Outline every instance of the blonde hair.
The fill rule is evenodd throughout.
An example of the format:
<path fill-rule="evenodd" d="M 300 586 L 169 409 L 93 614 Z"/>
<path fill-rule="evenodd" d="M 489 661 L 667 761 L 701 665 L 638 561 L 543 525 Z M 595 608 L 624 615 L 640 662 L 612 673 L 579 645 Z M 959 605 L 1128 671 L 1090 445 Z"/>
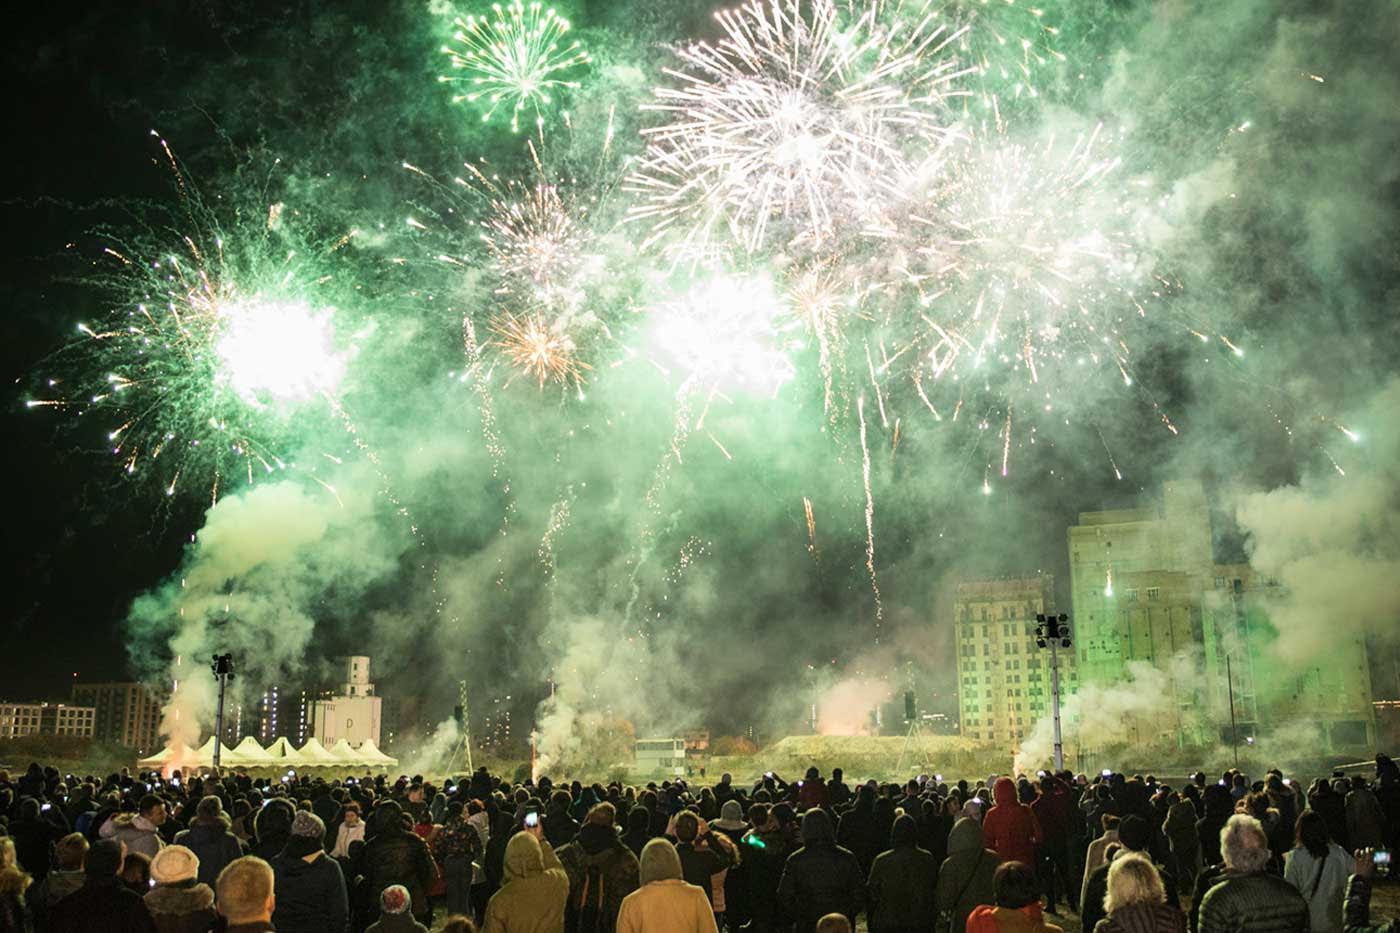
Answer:
<path fill-rule="evenodd" d="M 1112 914 L 1115 910 L 1138 903 L 1163 904 L 1168 900 L 1163 882 L 1155 866 L 1145 855 L 1125 851 L 1111 862 L 1107 878 L 1107 891 L 1104 906 L 1107 913 Z"/>
<path fill-rule="evenodd" d="M 268 863 L 254 856 L 244 856 L 228 864 L 220 873 L 216 882 L 218 912 L 231 923 L 239 923 L 261 916 L 274 892 L 274 874 Z"/>
<path fill-rule="evenodd" d="M 17 852 L 12 839 L 8 836 L 0 836 L 0 869 L 13 867 L 17 867 Z"/>

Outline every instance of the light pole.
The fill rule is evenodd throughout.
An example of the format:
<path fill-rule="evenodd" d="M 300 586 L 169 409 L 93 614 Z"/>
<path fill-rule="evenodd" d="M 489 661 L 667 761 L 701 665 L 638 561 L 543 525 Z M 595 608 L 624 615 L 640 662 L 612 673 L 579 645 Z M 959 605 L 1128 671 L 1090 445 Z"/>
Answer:
<path fill-rule="evenodd" d="M 218 692 L 214 742 L 212 754 L 212 767 L 216 769 L 220 768 L 223 723 L 225 704 L 225 694 L 228 681 L 234 677 L 232 654 L 226 654 L 212 656 L 211 669 L 218 682 Z"/>
<path fill-rule="evenodd" d="M 1231 655 L 1227 652 L 1226 656 L 1227 668 L 1227 685 L 1231 723 L 1232 746 L 1234 759 L 1234 766 L 1237 770 L 1239 763 L 1238 752 L 1238 742 L 1236 712 L 1233 687 Z"/>
<path fill-rule="evenodd" d="M 1064 766 L 1061 726 L 1059 669 L 1058 664 L 1058 648 L 1069 648 L 1072 644 L 1068 614 L 1062 613 L 1057 615 L 1037 614 L 1036 642 L 1039 649 L 1049 648 L 1051 656 L 1052 692 L 1052 708 L 1054 735 L 1054 766 L 1056 771 L 1062 771 Z"/>

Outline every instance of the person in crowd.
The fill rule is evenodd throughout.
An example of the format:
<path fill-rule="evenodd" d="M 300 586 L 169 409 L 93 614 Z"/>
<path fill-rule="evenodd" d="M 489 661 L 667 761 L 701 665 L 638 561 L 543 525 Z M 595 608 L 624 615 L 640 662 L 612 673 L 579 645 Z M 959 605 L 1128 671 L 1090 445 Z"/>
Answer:
<path fill-rule="evenodd" d="M 676 849 L 682 865 L 682 877 L 687 883 L 703 888 L 713 904 L 712 877 L 728 869 L 735 862 L 732 851 L 708 839 L 708 828 L 694 812 L 682 811 L 675 820 Z"/>
<path fill-rule="evenodd" d="M 722 879 L 715 891 L 716 910 L 724 913 L 724 926 L 729 929 L 736 929 L 748 922 L 747 888 L 743 872 L 740 868 L 742 861 L 742 840 L 751 827 L 744 819 L 743 805 L 739 799 L 732 798 L 723 802 L 720 809 L 720 818 L 709 823 L 709 828 L 716 842 L 726 848 L 733 858 L 735 868 L 720 873 L 718 877 Z"/>
<path fill-rule="evenodd" d="M 1081 921 L 1085 930 L 1091 930 L 1105 915 L 1105 902 L 1112 859 L 1107 863 L 1096 868 L 1087 881 L 1081 907 Z M 1119 854 L 1137 852 L 1149 857 L 1154 835 L 1152 826 L 1147 820 L 1133 812 L 1119 821 Z M 1156 868 L 1166 891 L 1168 903 L 1177 905 L 1179 896 L 1174 874 L 1159 863 Z"/>
<path fill-rule="evenodd" d="M 151 878 L 150 874 L 151 858 L 142 853 L 127 852 L 120 874 L 121 879 L 126 886 L 139 896 L 144 897 L 151 885 Z"/>
<path fill-rule="evenodd" d="M 118 813 L 99 832 L 105 838 L 111 838 L 123 843 L 127 852 L 145 855 L 149 860 L 165 844 L 159 831 L 169 816 L 164 801 L 156 794 L 148 793 L 140 798 L 136 813 Z"/>
<path fill-rule="evenodd" d="M 569 877 L 545 836 L 542 824 L 526 828 L 510 837 L 506 847 L 504 859 L 504 884 L 489 900 L 483 924 L 483 933 L 533 933 L 562 930 L 569 891 Z"/>
<path fill-rule="evenodd" d="M 1386 847 L 1390 850 L 1400 849 L 1400 767 L 1387 755 L 1377 754 L 1375 759 L 1376 763 L 1376 779 L 1375 794 L 1384 814 L 1384 838 Z"/>
<path fill-rule="evenodd" d="M 1108 862 L 1108 849 L 1112 847 L 1121 848 L 1119 840 L 1119 829 L 1121 818 L 1115 814 L 1104 812 L 1101 816 L 1101 833 L 1087 846 L 1079 903 L 1082 907 L 1087 897 L 1089 880 L 1097 869 Z"/>
<path fill-rule="evenodd" d="M 568 933 L 591 933 L 615 930 L 622 901 L 640 885 L 638 859 L 617 834 L 615 809 L 612 803 L 604 801 L 593 806 L 587 813 L 575 839 L 561 848 L 557 854 L 569 880 L 569 893 L 565 928 Z"/>
<path fill-rule="evenodd" d="M 220 797 L 210 795 L 202 798 L 196 806 L 194 819 L 190 823 L 189 828 L 175 835 L 175 844 L 184 846 L 197 856 L 200 873 L 199 882 L 211 887 L 224 867 L 244 854 L 244 846 L 232 832 L 230 818 L 225 814 Z"/>
<path fill-rule="evenodd" d="M 674 846 L 663 837 L 648 842 L 643 849 L 639 864 L 639 887 L 624 898 L 619 909 L 616 927 L 618 933 L 718 933 L 709 897 L 704 890 L 683 881 L 681 860 Z M 482 933 L 492 933 L 488 927 Z"/>
<path fill-rule="evenodd" d="M 1310 926 L 1311 933 L 1342 933 L 1343 901 L 1351 860 L 1344 849 L 1331 840 L 1326 819 L 1315 810 L 1305 810 L 1295 821 L 1295 844 L 1285 857 L 1284 878 L 1298 890 L 1309 904 Z"/>
<path fill-rule="evenodd" d="M 442 928 L 441 933 L 477 933 L 477 928 L 475 923 L 470 917 L 462 915 L 450 915 L 445 920 Z"/>
<path fill-rule="evenodd" d="M 361 817 L 361 808 L 359 803 L 351 801 L 343 805 L 340 824 L 337 829 L 335 842 L 330 853 L 333 858 L 343 862 L 350 858 L 350 846 L 356 842 L 363 842 L 365 837 L 365 824 Z"/>
<path fill-rule="evenodd" d="M 53 933 L 154 933 L 156 928 L 142 896 L 129 889 L 122 881 L 120 876 L 126 853 L 124 844 L 115 839 L 105 839 L 91 845 L 84 862 L 86 879 L 83 887 L 54 904 L 49 913 L 49 930 Z"/>
<path fill-rule="evenodd" d="M 831 913 L 818 920 L 815 933 L 853 933 L 853 928 L 848 918 L 839 913 Z"/>
<path fill-rule="evenodd" d="M 224 933 L 270 933 L 275 929 L 271 922 L 275 907 L 275 877 L 271 866 L 264 860 L 255 856 L 243 856 L 226 866 L 216 881 L 216 910 L 224 922 Z"/>
<path fill-rule="evenodd" d="M 416 919 L 412 913 L 413 901 L 408 889 L 401 885 L 389 885 L 379 896 L 379 919 L 366 929 L 366 933 L 428 933 L 428 927 Z"/>
<path fill-rule="evenodd" d="M 159 933 L 208 933 L 215 928 L 217 918 L 214 906 L 214 893 L 211 887 L 199 880 L 201 864 L 197 855 L 187 847 L 176 843 L 162 849 L 151 862 L 151 877 L 154 885 L 144 896 L 144 902 Z"/>
<path fill-rule="evenodd" d="M 1267 871 L 1271 856 L 1268 838 L 1259 820 L 1242 813 L 1231 817 L 1222 832 L 1220 844 L 1226 873 L 1204 896 L 1200 908 L 1199 933 L 1226 933 L 1246 929 L 1254 933 L 1303 933 L 1309 925 L 1309 906 L 1301 893 L 1289 882 Z"/>
<path fill-rule="evenodd" d="M 993 788 L 994 805 L 985 815 L 982 826 L 985 847 L 998 853 L 1004 863 L 1014 861 L 1030 866 L 1036 864 L 1036 847 L 1041 841 L 1042 834 L 1037 820 L 1030 807 L 1020 803 L 1015 783 L 1010 777 L 1002 777 L 995 782 Z"/>
<path fill-rule="evenodd" d="M 1366 780 L 1360 774 L 1352 777 L 1352 788 L 1345 798 L 1344 806 L 1349 843 L 1354 849 L 1369 848 L 1384 848 L 1386 816 L 1377 797 L 1368 786 Z"/>
<path fill-rule="evenodd" d="M 623 836 L 623 841 L 634 854 L 639 857 L 642 849 L 651 838 L 650 827 L 651 815 L 645 808 L 638 806 L 630 810 L 627 816 L 627 829 Z"/>
<path fill-rule="evenodd" d="M 326 854 L 324 847 L 325 828 L 320 818 L 310 811 L 297 811 L 285 848 L 270 863 L 274 873 L 277 901 L 272 923 L 282 933 L 343 933 L 349 923 L 349 913 L 347 889 L 340 864 Z"/>
<path fill-rule="evenodd" d="M 579 823 L 569 813 L 572 800 L 567 790 L 557 790 L 550 796 L 548 810 L 542 820 L 545 838 L 555 850 L 572 841 L 579 829 Z"/>
<path fill-rule="evenodd" d="M 1394 919 L 1373 925 L 1370 919 L 1369 907 L 1375 870 L 1374 857 L 1375 849 L 1360 849 L 1354 853 L 1353 874 L 1348 885 L 1344 908 L 1344 928 L 1347 933 L 1400 933 L 1400 919 Z"/>
<path fill-rule="evenodd" d="M 935 905 L 938 912 L 939 929 L 963 930 L 975 907 L 993 902 L 995 872 L 1002 863 L 999 855 L 984 846 L 982 829 L 975 820 L 963 816 L 955 823 L 950 834 L 948 846 L 949 855 L 940 868 L 935 891 Z"/>
<path fill-rule="evenodd" d="M 75 832 L 60 839 L 56 845 L 54 854 L 55 866 L 41 883 L 36 884 L 29 894 L 27 900 L 35 933 L 47 933 L 49 912 L 55 904 L 79 889 L 85 881 L 84 862 L 90 845 L 83 833 Z"/>
<path fill-rule="evenodd" d="M 476 828 L 467 821 L 464 804 L 453 799 L 444 806 L 444 822 L 433 843 L 433 855 L 443 874 L 446 884 L 446 907 L 449 913 L 466 914 L 471 911 L 471 890 L 475 861 L 483 856 L 484 846 Z"/>
<path fill-rule="evenodd" d="M 420 922 L 430 922 L 431 914 L 428 892 L 436 877 L 437 871 L 426 843 L 407 826 L 405 812 L 395 800 L 387 800 L 376 806 L 372 816 L 374 831 L 367 830 L 367 841 L 360 853 L 355 872 L 365 878 L 365 892 L 370 904 L 378 905 L 380 894 L 389 886 L 399 884 L 408 890 L 413 900 L 413 914 Z"/>
<path fill-rule="evenodd" d="M 993 885 L 993 904 L 978 906 L 967 919 L 966 933 L 1064 933 L 1061 927 L 1044 922 L 1039 890 L 1034 869 L 1030 865 L 1012 860 L 1004 863 L 995 870 Z"/>
<path fill-rule="evenodd" d="M 799 782 L 798 805 L 799 809 L 804 812 L 813 808 L 824 808 L 829 806 L 829 794 L 825 781 L 821 778 L 819 769 L 813 765 L 807 769 L 803 781 Z"/>
<path fill-rule="evenodd" d="M 1187 933 L 1186 915 L 1177 905 L 1168 903 L 1166 890 L 1159 872 L 1149 857 L 1139 852 L 1127 852 L 1113 860 L 1109 868 L 1104 906 L 1106 917 L 1097 922 L 1092 933 Z"/>
<path fill-rule="evenodd" d="M 32 885 L 32 877 L 19 865 L 16 847 L 12 839 L 7 836 L 0 836 L 0 933 L 26 933 L 29 913 L 26 904 L 26 895 Z"/>
<path fill-rule="evenodd" d="M 19 865 L 36 883 L 42 881 L 51 868 L 54 844 L 67 833 L 67 823 L 62 811 L 35 798 L 25 798 L 20 801 L 17 815 L 9 824 L 9 834 L 13 840 Z"/>
<path fill-rule="evenodd" d="M 797 842 L 790 833 L 784 831 L 777 814 L 779 808 L 756 802 L 749 810 L 749 820 L 754 828 L 745 834 L 741 841 L 743 868 L 741 875 L 744 887 L 744 899 L 753 933 L 772 933 L 779 924 L 781 914 L 777 900 L 778 888 L 787 857 L 797 848 Z M 791 812 L 785 803 L 781 807 L 784 811 Z"/>
<path fill-rule="evenodd" d="M 1347 851 L 1351 851 L 1348 842 L 1344 796 L 1336 792 L 1331 783 L 1326 778 L 1317 778 L 1309 789 L 1307 796 L 1308 808 L 1318 813 L 1324 820 L 1330 840 Z"/>
<path fill-rule="evenodd" d="M 811 809 L 804 814 L 801 826 L 802 847 L 789 856 L 779 883 L 778 901 L 787 916 L 795 922 L 797 933 L 812 933 L 818 919 L 829 913 L 842 913 L 854 924 L 864 902 L 864 875 L 855 854 L 837 844 L 836 835 L 829 816 L 824 810 Z"/>
<path fill-rule="evenodd" d="M 1039 790 L 1030 807 L 1040 829 L 1041 839 L 1037 848 L 1037 866 L 1049 913 L 1057 913 L 1057 891 L 1061 894 L 1071 910 L 1077 910 L 1080 886 L 1070 879 L 1069 813 L 1073 806 L 1073 795 L 1069 785 L 1056 775 L 1045 774 L 1040 778 Z"/>
<path fill-rule="evenodd" d="M 1190 894 L 1194 888 L 1195 879 L 1200 869 L 1200 847 L 1196 824 L 1198 819 L 1195 806 L 1187 797 L 1175 792 L 1169 795 L 1169 806 L 1162 828 L 1175 868 L 1182 894 Z"/>
<path fill-rule="evenodd" d="M 854 806 L 839 817 L 837 837 L 838 843 L 856 855 L 863 875 L 867 874 L 875 858 L 885 847 L 889 836 L 881 837 L 878 830 L 875 813 L 876 790 L 871 785 L 860 785 L 856 790 Z"/>
<path fill-rule="evenodd" d="M 295 808 L 288 800 L 281 798 L 271 798 L 264 802 L 254 818 L 254 832 L 256 841 L 249 847 L 249 853 L 267 862 L 276 857 L 284 848 L 289 837 L 292 823 L 295 816 Z"/>
<path fill-rule="evenodd" d="M 905 814 L 896 818 L 891 837 L 891 849 L 877 856 L 872 866 L 866 885 L 866 896 L 871 933 L 911 933 L 932 929 L 936 916 L 934 887 L 930 882 L 937 876 L 938 864 L 933 855 L 917 845 L 919 828 L 913 816 Z"/>

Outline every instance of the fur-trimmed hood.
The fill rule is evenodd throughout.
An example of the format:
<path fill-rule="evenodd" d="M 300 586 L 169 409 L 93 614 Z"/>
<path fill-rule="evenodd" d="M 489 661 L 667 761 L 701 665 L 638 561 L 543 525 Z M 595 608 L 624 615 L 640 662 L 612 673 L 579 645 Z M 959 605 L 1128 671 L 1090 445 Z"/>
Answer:
<path fill-rule="evenodd" d="M 182 916 L 214 909 L 214 893 L 208 885 L 200 883 L 180 883 L 171 885 L 158 885 L 145 894 L 144 899 L 147 908 L 152 915 L 165 915 Z"/>

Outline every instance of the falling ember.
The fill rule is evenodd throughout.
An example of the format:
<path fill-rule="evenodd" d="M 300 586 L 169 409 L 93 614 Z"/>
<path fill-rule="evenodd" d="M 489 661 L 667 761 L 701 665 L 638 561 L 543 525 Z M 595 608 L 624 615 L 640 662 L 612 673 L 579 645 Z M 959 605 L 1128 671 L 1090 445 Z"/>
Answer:
<path fill-rule="evenodd" d="M 820 559 L 816 541 L 816 528 L 813 508 L 811 500 L 807 497 L 803 497 L 804 510 L 809 541 L 808 548 L 809 553 L 816 559 Z"/>
<path fill-rule="evenodd" d="M 1104 590 L 1104 596 L 1110 598 L 1114 595 L 1113 586 L 1113 576 L 1111 563 L 1106 570 L 1106 582 Z"/>
<path fill-rule="evenodd" d="M 1008 476 L 1009 460 L 1009 456 L 1012 432 L 1012 410 L 1008 406 L 1003 433 L 1003 453 L 1001 471 L 1002 478 Z"/>
<path fill-rule="evenodd" d="M 862 452 L 862 473 L 865 496 L 865 518 L 867 535 L 866 548 L 866 566 L 870 577 L 875 606 L 875 619 L 876 623 L 875 642 L 879 643 L 880 627 L 883 617 L 883 611 L 875 564 L 874 521 L 874 506 L 871 479 L 871 461 L 867 439 L 867 430 L 864 409 L 864 399 L 862 395 L 857 401 Z"/>

